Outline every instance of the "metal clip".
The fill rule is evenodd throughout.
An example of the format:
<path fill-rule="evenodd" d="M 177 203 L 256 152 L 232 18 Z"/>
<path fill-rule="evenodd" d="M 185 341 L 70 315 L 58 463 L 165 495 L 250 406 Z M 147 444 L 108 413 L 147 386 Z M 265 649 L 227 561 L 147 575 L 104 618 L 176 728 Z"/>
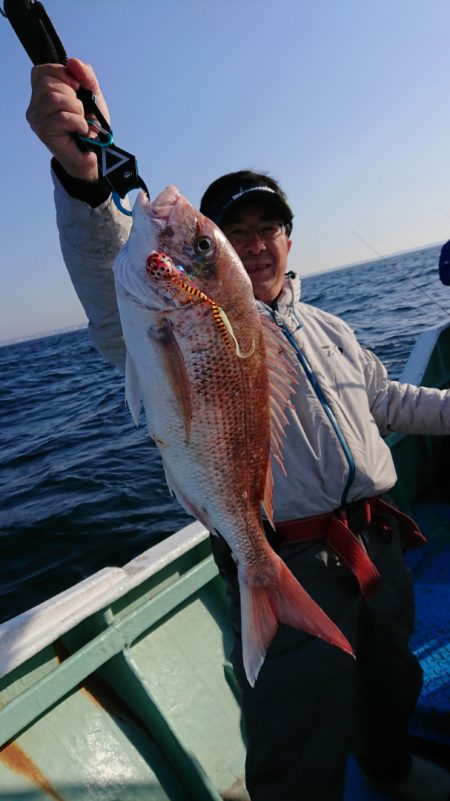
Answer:
<path fill-rule="evenodd" d="M 90 150 L 96 154 L 99 172 L 101 179 L 111 190 L 113 199 L 118 209 L 127 216 L 131 216 L 131 211 L 121 204 L 120 199 L 124 198 L 131 190 L 140 188 L 149 196 L 146 185 L 138 173 L 137 161 L 135 156 L 114 144 L 114 137 L 113 132 L 109 124 L 97 107 L 94 95 L 86 90 L 80 89 L 77 94 L 82 102 L 86 115 L 92 115 L 93 119 L 87 119 L 88 125 L 95 129 L 96 137 L 76 135 L 77 140 L 81 148 Z"/>

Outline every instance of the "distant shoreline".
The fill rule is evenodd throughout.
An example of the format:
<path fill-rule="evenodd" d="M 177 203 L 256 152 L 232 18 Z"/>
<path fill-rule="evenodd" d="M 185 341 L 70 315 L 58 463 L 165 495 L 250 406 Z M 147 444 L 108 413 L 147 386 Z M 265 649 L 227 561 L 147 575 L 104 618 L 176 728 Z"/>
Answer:
<path fill-rule="evenodd" d="M 325 273 L 337 271 L 363 266 L 363 265 L 381 261 L 399 256 L 405 255 L 409 253 L 425 251 L 437 247 L 441 248 L 444 242 L 441 241 L 417 247 L 409 248 L 378 256 L 374 254 L 373 258 L 338 266 L 328 268 L 310 273 L 301 273 L 302 279 L 325 274 Z"/>
<path fill-rule="evenodd" d="M 54 329 L 22 336 L 0 341 L 0 347 L 23 343 L 24 342 L 41 339 L 62 334 L 84 330 L 88 327 L 87 323 L 83 323 L 81 324 L 67 327 L 60 329 Z"/>
<path fill-rule="evenodd" d="M 425 251 L 437 247 L 442 247 L 443 242 L 436 242 L 418 247 L 410 248 L 393 252 L 393 253 L 376 256 L 374 258 L 333 267 L 328 268 L 310 273 L 301 273 L 302 280 L 325 274 L 362 266 L 373 262 L 377 262 L 392 258 L 397 256 L 401 256 L 409 253 Z M 81 324 L 60 329 L 56 329 L 44 331 L 0 341 L 0 347 L 12 345 L 34 340 L 42 339 L 60 334 L 68 333 L 77 331 L 87 329 L 87 322 Z"/>

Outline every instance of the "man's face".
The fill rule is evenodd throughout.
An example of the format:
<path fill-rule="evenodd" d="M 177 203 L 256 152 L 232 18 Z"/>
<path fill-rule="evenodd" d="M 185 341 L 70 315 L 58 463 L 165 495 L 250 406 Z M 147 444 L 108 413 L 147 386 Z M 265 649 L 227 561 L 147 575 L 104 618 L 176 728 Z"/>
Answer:
<path fill-rule="evenodd" d="M 254 294 L 257 299 L 269 304 L 276 300 L 281 290 L 284 276 L 287 271 L 287 259 L 292 244 L 283 230 L 276 238 L 265 237 L 259 234 L 256 227 L 266 223 L 281 223 L 279 215 L 267 205 L 254 202 L 249 202 L 239 206 L 227 217 L 222 226 L 223 230 L 238 254 L 252 282 Z M 248 227 L 248 236 L 242 238 L 240 226 Z M 260 231 L 264 233 L 264 224 Z"/>

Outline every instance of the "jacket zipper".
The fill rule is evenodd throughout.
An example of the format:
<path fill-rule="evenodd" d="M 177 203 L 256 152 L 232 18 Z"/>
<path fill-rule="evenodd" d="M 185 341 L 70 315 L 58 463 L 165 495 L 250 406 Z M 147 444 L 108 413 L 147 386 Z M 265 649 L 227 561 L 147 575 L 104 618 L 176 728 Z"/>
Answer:
<path fill-rule="evenodd" d="M 354 480 L 356 468 L 354 459 L 349 446 L 340 428 L 335 416 L 312 368 L 295 338 L 289 329 L 279 316 L 277 310 L 271 309 L 272 315 L 276 323 L 288 340 L 294 349 L 298 359 L 321 405 L 331 424 L 344 453 L 348 466 L 349 471 L 346 484 L 341 499 L 341 506 L 344 506 L 347 502 L 349 492 Z"/>

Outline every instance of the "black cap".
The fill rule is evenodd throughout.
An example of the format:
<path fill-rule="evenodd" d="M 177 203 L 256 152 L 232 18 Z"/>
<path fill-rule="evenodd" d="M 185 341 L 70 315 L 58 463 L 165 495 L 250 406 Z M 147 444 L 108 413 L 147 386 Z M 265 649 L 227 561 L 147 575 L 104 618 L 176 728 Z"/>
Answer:
<path fill-rule="evenodd" d="M 200 212 L 220 226 L 232 209 L 245 202 L 256 202 L 265 204 L 271 207 L 288 227 L 289 235 L 292 228 L 293 213 L 282 190 L 272 178 L 263 174 L 252 173 L 248 170 L 223 176 L 212 183 L 203 196 L 200 207 Z"/>

